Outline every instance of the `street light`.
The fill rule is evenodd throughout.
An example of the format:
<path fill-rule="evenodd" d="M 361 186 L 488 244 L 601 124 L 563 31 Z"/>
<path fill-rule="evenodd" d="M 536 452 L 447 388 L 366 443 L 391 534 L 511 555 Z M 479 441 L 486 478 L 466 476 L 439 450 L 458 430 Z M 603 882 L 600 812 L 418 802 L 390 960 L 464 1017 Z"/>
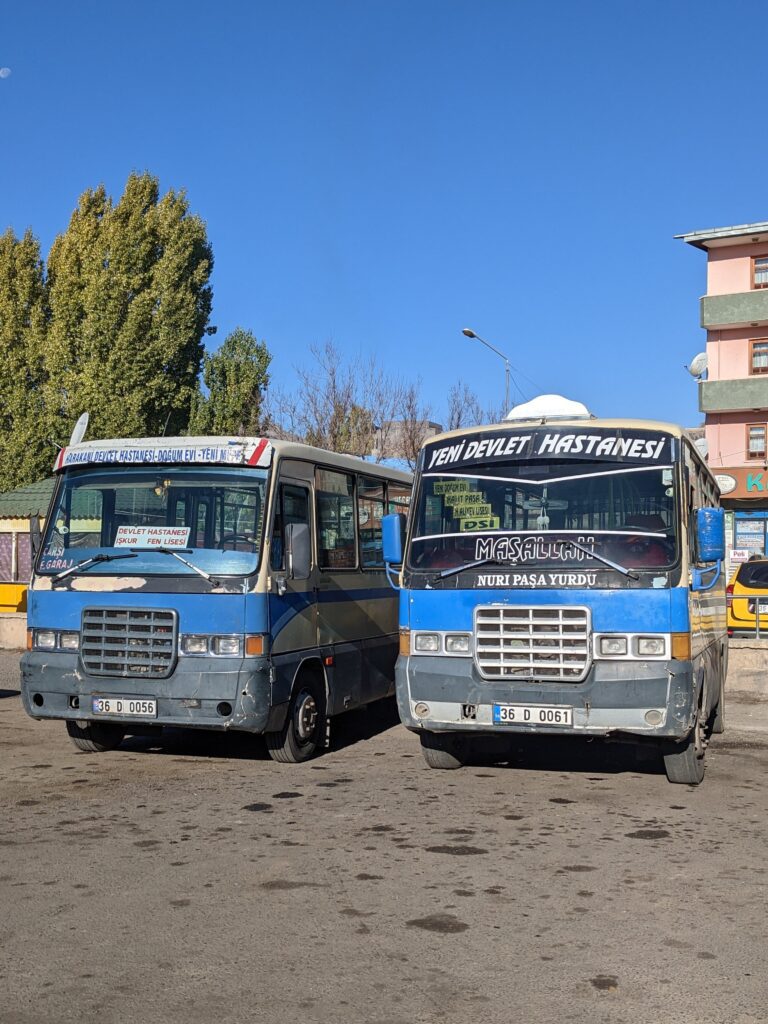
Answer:
<path fill-rule="evenodd" d="M 508 358 L 496 348 L 469 328 L 463 328 L 462 333 L 468 338 L 477 340 L 503 359 L 505 364 L 505 408 L 504 415 L 508 414 L 510 407 L 510 398 L 509 394 L 510 386 L 510 364 Z"/>

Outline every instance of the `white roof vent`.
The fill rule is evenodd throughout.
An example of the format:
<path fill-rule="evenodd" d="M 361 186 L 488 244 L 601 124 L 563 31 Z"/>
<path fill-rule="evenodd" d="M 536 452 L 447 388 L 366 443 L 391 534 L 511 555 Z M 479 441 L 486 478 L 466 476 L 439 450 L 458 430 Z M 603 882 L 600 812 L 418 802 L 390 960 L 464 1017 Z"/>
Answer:
<path fill-rule="evenodd" d="M 530 420 L 579 419 L 587 419 L 592 418 L 592 414 L 583 403 L 571 400 L 559 395 L 549 394 L 538 396 L 530 401 L 513 407 L 504 418 L 505 421 Z"/>

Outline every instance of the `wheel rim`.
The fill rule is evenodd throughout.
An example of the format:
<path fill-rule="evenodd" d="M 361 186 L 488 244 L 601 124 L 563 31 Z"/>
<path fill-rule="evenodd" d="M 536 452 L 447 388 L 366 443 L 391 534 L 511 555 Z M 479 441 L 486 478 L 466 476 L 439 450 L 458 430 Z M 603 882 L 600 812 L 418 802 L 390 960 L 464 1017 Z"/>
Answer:
<path fill-rule="evenodd" d="M 318 717 L 318 708 L 317 703 L 313 695 L 307 691 L 302 691 L 297 698 L 294 714 L 294 727 L 297 738 L 304 745 L 312 740 L 316 729 Z"/>

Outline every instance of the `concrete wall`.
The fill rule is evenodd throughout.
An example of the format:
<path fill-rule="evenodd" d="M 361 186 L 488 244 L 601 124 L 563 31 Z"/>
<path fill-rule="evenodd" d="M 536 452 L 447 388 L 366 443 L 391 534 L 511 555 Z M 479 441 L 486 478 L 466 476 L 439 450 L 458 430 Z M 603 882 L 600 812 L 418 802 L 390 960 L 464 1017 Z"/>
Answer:
<path fill-rule="evenodd" d="M 26 648 L 26 614 L 11 613 L 0 615 L 0 649 L 7 650 L 21 650 Z"/>
<path fill-rule="evenodd" d="M 768 699 L 768 640 L 730 639 L 729 644 L 729 659 L 727 685 L 727 691 L 748 693 Z"/>

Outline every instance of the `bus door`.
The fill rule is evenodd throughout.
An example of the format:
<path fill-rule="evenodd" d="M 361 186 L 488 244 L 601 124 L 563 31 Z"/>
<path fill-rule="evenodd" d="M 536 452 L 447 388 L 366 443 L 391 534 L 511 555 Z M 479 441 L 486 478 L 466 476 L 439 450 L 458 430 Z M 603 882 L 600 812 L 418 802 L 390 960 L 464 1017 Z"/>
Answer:
<path fill-rule="evenodd" d="M 366 621 L 360 598 L 365 582 L 359 566 L 355 504 L 355 474 L 318 467 L 316 471 L 315 492 L 317 523 L 317 565 L 316 569 L 318 644 L 324 655 L 333 657 L 333 685 L 329 687 L 329 714 L 335 714 L 363 702 L 367 684 L 367 671 L 363 640 L 370 635 L 370 626 Z"/>
<path fill-rule="evenodd" d="M 289 699 L 293 680 L 301 661 L 315 650 L 317 645 L 317 619 L 314 568 L 306 580 L 288 578 L 286 555 L 286 527 L 291 524 L 306 524 L 311 533 L 311 492 L 308 482 L 280 475 L 275 498 L 273 522 L 268 551 L 270 581 L 269 603 L 272 659 L 276 677 L 273 691 L 276 704 Z"/>

